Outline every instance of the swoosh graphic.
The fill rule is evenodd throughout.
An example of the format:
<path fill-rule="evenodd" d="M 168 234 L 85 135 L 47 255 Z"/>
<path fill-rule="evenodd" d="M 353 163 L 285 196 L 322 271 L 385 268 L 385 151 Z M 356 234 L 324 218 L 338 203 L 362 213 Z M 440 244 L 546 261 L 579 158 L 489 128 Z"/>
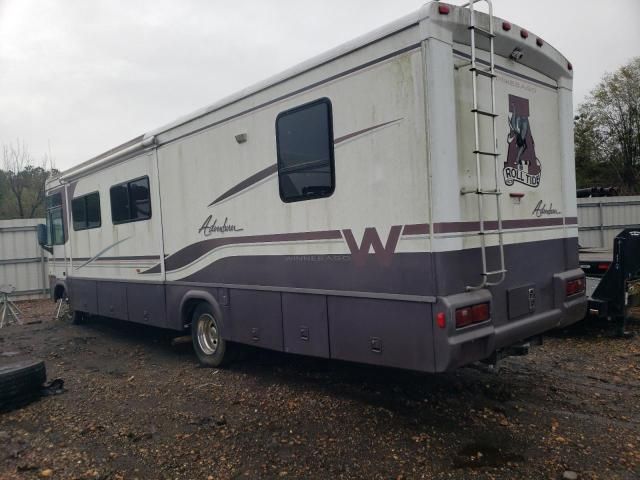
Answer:
<path fill-rule="evenodd" d="M 219 238 L 200 241 L 187 246 L 166 258 L 165 263 L 165 271 L 169 272 L 183 267 L 189 264 L 215 249 L 223 246 L 236 244 L 259 243 L 290 242 L 295 241 L 340 240 L 342 236 L 339 230 L 331 230 L 329 231 L 301 232 L 259 235 Z M 159 264 L 141 273 L 145 274 L 160 273 L 160 264 Z"/>
<path fill-rule="evenodd" d="M 246 190 L 250 187 L 276 173 L 277 173 L 277 164 L 273 164 L 254 174 L 242 181 L 223 193 L 207 206 L 209 207 L 213 206 L 234 195 Z M 369 132 L 400 121 L 404 118 L 400 118 L 379 124 L 345 135 L 334 140 L 334 146 Z"/>
<path fill-rule="evenodd" d="M 79 266 L 75 268 L 75 270 L 79 270 L 80 269 L 99 258 L 102 255 L 106 252 L 123 242 L 133 237 L 127 237 L 114 243 L 104 249 L 94 256 Z"/>

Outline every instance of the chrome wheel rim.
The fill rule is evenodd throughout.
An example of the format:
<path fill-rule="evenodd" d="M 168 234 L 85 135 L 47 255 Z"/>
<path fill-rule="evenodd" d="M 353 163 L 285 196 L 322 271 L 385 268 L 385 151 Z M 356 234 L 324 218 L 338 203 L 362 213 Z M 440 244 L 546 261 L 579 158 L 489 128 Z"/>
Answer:
<path fill-rule="evenodd" d="M 212 315 L 208 313 L 204 313 L 197 319 L 197 339 L 200 349 L 207 355 L 212 355 L 216 353 L 220 341 L 219 334 L 215 320 Z"/>

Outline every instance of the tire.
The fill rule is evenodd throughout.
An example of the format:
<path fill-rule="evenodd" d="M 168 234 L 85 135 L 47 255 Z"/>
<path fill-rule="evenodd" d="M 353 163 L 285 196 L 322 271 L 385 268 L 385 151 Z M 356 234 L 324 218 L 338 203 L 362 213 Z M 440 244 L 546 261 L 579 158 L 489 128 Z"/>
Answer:
<path fill-rule="evenodd" d="M 8 411 L 27 404 L 39 397 L 41 388 L 46 380 L 46 371 L 44 362 L 40 361 L 23 361 L 4 366 L 0 366 L 0 411 Z"/>
<path fill-rule="evenodd" d="M 222 366 L 229 360 L 228 343 L 220 334 L 220 324 L 214 313 L 210 305 L 206 303 L 202 303 L 196 307 L 193 313 L 191 325 L 191 333 L 193 346 L 197 357 L 202 366 L 213 368 Z"/>

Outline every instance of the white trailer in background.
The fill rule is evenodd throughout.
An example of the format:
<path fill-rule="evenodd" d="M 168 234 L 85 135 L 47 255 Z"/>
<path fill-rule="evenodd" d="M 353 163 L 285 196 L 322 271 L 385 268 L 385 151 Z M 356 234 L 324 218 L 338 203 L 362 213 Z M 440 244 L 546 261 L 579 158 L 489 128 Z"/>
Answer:
<path fill-rule="evenodd" d="M 586 306 L 578 254 L 572 120 L 572 65 L 548 43 L 520 27 L 490 15 L 434 1 L 403 18 L 182 119 L 141 136 L 65 172 L 47 184 L 49 243 L 53 252 L 51 283 L 55 298 L 67 295 L 78 316 L 96 314 L 178 330 L 191 326 L 196 351 L 203 364 L 219 365 L 230 343 L 244 343 L 282 351 L 425 371 L 442 371 L 487 358 L 517 342 L 583 318 Z"/>

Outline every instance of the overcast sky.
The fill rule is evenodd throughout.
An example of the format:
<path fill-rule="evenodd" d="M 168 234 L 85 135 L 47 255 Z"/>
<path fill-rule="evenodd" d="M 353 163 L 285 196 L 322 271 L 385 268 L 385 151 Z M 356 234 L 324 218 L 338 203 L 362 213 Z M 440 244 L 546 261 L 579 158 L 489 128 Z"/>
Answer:
<path fill-rule="evenodd" d="M 0 0 L 0 144 L 24 139 L 34 156 L 40 159 L 50 148 L 58 168 L 64 169 L 208 104 L 419 8 L 424 3 L 418 0 L 247 0 L 241 1 L 185 0 Z M 496 15 L 523 26 L 560 50 L 574 63 L 574 102 L 579 104 L 606 71 L 612 71 L 640 54 L 640 0 L 493 0 Z"/>

